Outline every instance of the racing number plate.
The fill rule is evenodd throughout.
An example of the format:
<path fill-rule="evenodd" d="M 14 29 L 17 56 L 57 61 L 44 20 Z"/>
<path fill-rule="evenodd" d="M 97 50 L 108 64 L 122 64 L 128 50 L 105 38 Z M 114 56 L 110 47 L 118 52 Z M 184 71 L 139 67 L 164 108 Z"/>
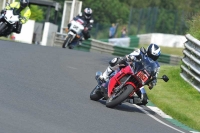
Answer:
<path fill-rule="evenodd" d="M 76 29 L 77 31 L 78 27 L 79 26 L 74 25 L 73 24 L 73 29 Z"/>
<path fill-rule="evenodd" d="M 144 82 L 146 82 L 148 80 L 148 76 L 141 71 L 137 73 L 137 76 Z"/>

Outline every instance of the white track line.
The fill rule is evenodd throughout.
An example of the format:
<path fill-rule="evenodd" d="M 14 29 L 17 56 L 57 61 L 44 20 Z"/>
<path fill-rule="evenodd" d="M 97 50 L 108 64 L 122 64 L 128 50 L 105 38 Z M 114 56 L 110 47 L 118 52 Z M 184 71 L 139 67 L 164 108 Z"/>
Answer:
<path fill-rule="evenodd" d="M 169 125 L 160 120 L 154 116 L 152 115 L 143 108 L 139 106 L 135 105 L 134 106 L 139 109 L 146 114 L 160 123 L 175 130 L 181 133 L 186 133 L 184 132 Z"/>
<path fill-rule="evenodd" d="M 73 69 L 77 69 L 77 68 L 69 66 L 67 66 L 68 68 Z"/>

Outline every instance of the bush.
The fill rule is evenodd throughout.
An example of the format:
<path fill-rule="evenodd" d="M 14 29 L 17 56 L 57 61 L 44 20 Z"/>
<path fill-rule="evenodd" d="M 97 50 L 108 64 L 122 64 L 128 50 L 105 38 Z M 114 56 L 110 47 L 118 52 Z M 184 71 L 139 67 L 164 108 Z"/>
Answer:
<path fill-rule="evenodd" d="M 193 19 L 188 21 L 189 27 L 188 33 L 191 34 L 191 35 L 199 40 L 200 40 L 200 14 L 196 14 L 198 15 L 195 15 L 191 18 Z"/>

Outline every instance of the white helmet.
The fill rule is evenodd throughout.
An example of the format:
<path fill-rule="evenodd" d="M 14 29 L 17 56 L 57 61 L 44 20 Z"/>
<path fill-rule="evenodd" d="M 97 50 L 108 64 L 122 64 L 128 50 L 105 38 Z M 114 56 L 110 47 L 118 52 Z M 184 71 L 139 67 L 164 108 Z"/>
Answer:
<path fill-rule="evenodd" d="M 86 19 L 90 19 L 92 14 L 92 9 L 90 8 L 85 8 L 84 11 L 84 16 Z"/>
<path fill-rule="evenodd" d="M 159 58 L 161 51 L 159 46 L 155 44 L 150 44 L 147 49 L 147 53 L 148 57 L 149 57 L 155 61 Z"/>

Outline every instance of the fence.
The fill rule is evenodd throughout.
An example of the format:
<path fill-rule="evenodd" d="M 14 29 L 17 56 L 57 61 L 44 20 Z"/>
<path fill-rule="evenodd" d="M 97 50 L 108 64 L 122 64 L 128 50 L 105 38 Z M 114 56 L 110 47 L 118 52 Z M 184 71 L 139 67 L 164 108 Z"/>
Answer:
<path fill-rule="evenodd" d="M 196 89 L 200 92 L 200 41 L 196 39 L 189 34 L 186 35 L 187 41 L 185 43 L 185 49 L 183 51 L 184 57 L 182 59 L 183 64 L 181 66 L 181 70 L 182 70 L 180 74 L 182 78 L 190 84 Z"/>
<path fill-rule="evenodd" d="M 106 42 L 101 41 L 93 39 L 85 41 L 83 41 L 83 44 L 79 46 L 75 47 L 75 49 L 83 51 L 93 52 L 106 53 L 118 56 L 123 56 L 131 53 L 135 48 L 131 47 L 127 47 L 113 46 L 113 44 Z M 161 54 L 161 55 L 158 60 L 159 62 L 174 65 L 179 65 L 181 61 L 181 57 L 177 56 L 174 56 L 166 54 Z M 54 45 L 52 46 L 56 46 L 61 47 L 64 41 L 66 34 L 54 33 Z"/>

